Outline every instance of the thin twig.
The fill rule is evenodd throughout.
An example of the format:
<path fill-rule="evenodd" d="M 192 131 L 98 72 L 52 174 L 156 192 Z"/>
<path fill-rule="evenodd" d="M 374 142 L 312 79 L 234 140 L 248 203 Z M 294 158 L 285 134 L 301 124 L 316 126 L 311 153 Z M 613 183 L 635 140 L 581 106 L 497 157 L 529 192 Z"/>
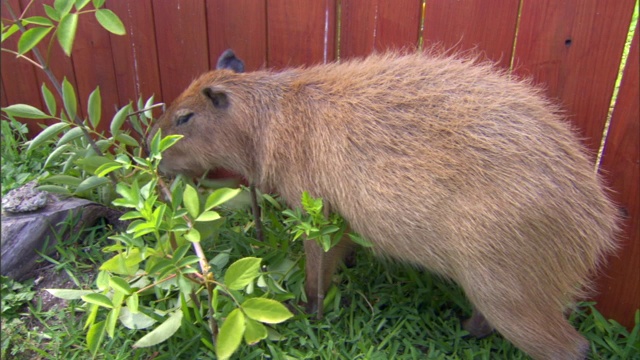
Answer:
<path fill-rule="evenodd" d="M 16 57 L 27 61 L 29 62 L 33 65 L 39 68 L 39 69 L 43 69 L 43 68 L 40 64 L 26 56 L 24 56 L 24 55 L 12 50 L 4 48 L 1 48 L 0 50 L 6 52 L 7 52 L 17 56 Z"/>

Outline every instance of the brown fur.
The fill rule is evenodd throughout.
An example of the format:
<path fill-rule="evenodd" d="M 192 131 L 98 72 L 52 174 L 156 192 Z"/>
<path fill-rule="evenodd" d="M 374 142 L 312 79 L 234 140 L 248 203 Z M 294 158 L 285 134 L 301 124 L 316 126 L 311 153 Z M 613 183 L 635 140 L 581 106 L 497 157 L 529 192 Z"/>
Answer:
<path fill-rule="evenodd" d="M 195 80 L 157 123 L 163 135 L 181 134 L 186 137 L 163 155 L 162 168 L 169 172 L 198 173 L 219 166 L 238 172 L 262 189 L 274 189 L 292 206 L 298 206 L 302 190 L 329 203 L 332 210 L 341 214 L 354 230 L 374 243 L 374 252 L 423 267 L 460 283 L 476 310 L 468 323 L 471 331 L 483 336 L 487 323 L 535 359 L 576 359 L 585 357 L 589 343 L 567 322 L 562 312 L 589 287 L 588 279 L 606 254 L 614 250 L 615 209 L 605 195 L 588 157 L 556 108 L 525 81 L 516 80 L 490 66 L 465 59 L 421 54 L 382 54 L 358 60 L 275 73 L 267 71 L 240 74 L 227 70 L 212 71 Z M 316 291 L 318 257 L 325 256 L 323 275 L 328 279 L 348 246 L 323 256 L 312 243 L 307 245 L 308 295 Z M 194 113 L 188 123 L 176 126 L 177 116 Z M 213 106 L 211 94 L 229 102 Z"/>

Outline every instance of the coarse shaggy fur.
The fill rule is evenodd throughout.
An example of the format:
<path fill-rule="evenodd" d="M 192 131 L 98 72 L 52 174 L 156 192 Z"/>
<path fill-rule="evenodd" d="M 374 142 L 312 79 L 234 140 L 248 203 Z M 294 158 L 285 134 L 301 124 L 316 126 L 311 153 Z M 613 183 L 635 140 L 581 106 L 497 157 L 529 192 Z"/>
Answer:
<path fill-rule="evenodd" d="M 587 154 L 556 107 L 527 81 L 516 79 L 488 64 L 465 58 L 419 53 L 410 54 L 386 53 L 344 62 L 275 72 L 236 73 L 229 70 L 212 71 L 195 80 L 157 123 L 163 135 L 180 134 L 186 137 L 164 153 L 161 167 L 168 172 L 196 174 L 221 166 L 242 174 L 260 189 L 277 191 L 291 206 L 298 206 L 303 190 L 321 199 L 347 220 L 351 228 L 371 241 L 376 253 L 420 266 L 460 283 L 476 310 L 477 316 L 535 359 L 577 359 L 585 356 L 589 344 L 565 319 L 564 310 L 590 286 L 589 279 L 606 255 L 615 249 L 616 210 L 606 196 Z M 326 272 L 323 292 L 336 265 L 346 251 L 338 250 L 325 256 L 308 245 L 308 293 L 314 294 L 318 272 Z"/>

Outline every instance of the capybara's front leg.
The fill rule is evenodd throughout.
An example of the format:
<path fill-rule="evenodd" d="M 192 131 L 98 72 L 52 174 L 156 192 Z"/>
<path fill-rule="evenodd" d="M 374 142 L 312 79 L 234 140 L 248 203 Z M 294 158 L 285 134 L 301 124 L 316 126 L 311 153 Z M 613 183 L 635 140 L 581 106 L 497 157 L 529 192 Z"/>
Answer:
<path fill-rule="evenodd" d="M 463 328 L 470 333 L 470 335 L 476 338 L 480 339 L 485 337 L 489 335 L 493 332 L 493 328 L 478 309 L 474 307 L 471 317 L 467 319 L 462 322 Z"/>
<path fill-rule="evenodd" d="M 323 303 L 325 294 L 330 286 L 332 277 L 339 263 L 349 254 L 353 251 L 354 245 L 345 235 L 338 244 L 325 253 L 322 247 L 313 240 L 306 240 L 304 243 L 306 258 L 306 280 L 305 289 L 308 300 L 306 307 L 307 313 L 313 313 L 317 311 L 317 317 L 320 319 L 323 315 Z"/>

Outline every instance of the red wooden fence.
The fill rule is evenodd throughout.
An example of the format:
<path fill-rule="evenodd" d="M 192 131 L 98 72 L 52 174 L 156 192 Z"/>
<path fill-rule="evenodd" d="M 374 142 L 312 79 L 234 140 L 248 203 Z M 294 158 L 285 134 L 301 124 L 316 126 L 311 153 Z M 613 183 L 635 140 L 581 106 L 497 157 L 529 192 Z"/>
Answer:
<path fill-rule="evenodd" d="M 214 67 L 217 57 L 224 49 L 233 48 L 246 63 L 248 71 L 263 68 L 280 68 L 333 61 L 396 48 L 412 49 L 433 46 L 460 51 L 471 50 L 544 86 L 549 96 L 561 102 L 595 158 L 600 146 L 635 0 L 602 1 L 598 0 L 463 0 L 208 0 L 107 1 L 107 7 L 119 15 L 126 26 L 127 36 L 115 36 L 103 31 L 91 16 L 82 16 L 72 58 L 67 58 L 55 45 L 48 56 L 54 73 L 66 76 L 78 89 L 80 99 L 87 99 L 90 92 L 99 84 L 103 99 L 103 114 L 108 117 L 119 107 L 140 96 L 156 95 L 157 100 L 171 102 L 197 75 Z M 598 307 L 605 315 L 616 319 L 628 327 L 632 326 L 635 310 L 640 308 L 640 266 L 639 135 L 638 32 L 636 28 L 630 56 L 624 74 L 606 143 L 600 170 L 612 187 L 612 196 L 620 206 L 625 217 L 622 239 L 623 247 L 618 256 L 612 257 L 599 282 Z M 42 73 L 29 64 L 2 52 L 0 100 L 2 104 L 26 103 L 43 108 L 39 84 L 49 82 Z M 3 0 L 3 18 L 7 18 L 6 3 L 20 13 L 31 0 Z M 40 0 L 26 12 L 30 15 L 43 14 Z M 15 48 L 16 37 L 8 40 L 2 47 Z M 41 45 L 40 50 L 47 54 L 47 48 Z"/>

